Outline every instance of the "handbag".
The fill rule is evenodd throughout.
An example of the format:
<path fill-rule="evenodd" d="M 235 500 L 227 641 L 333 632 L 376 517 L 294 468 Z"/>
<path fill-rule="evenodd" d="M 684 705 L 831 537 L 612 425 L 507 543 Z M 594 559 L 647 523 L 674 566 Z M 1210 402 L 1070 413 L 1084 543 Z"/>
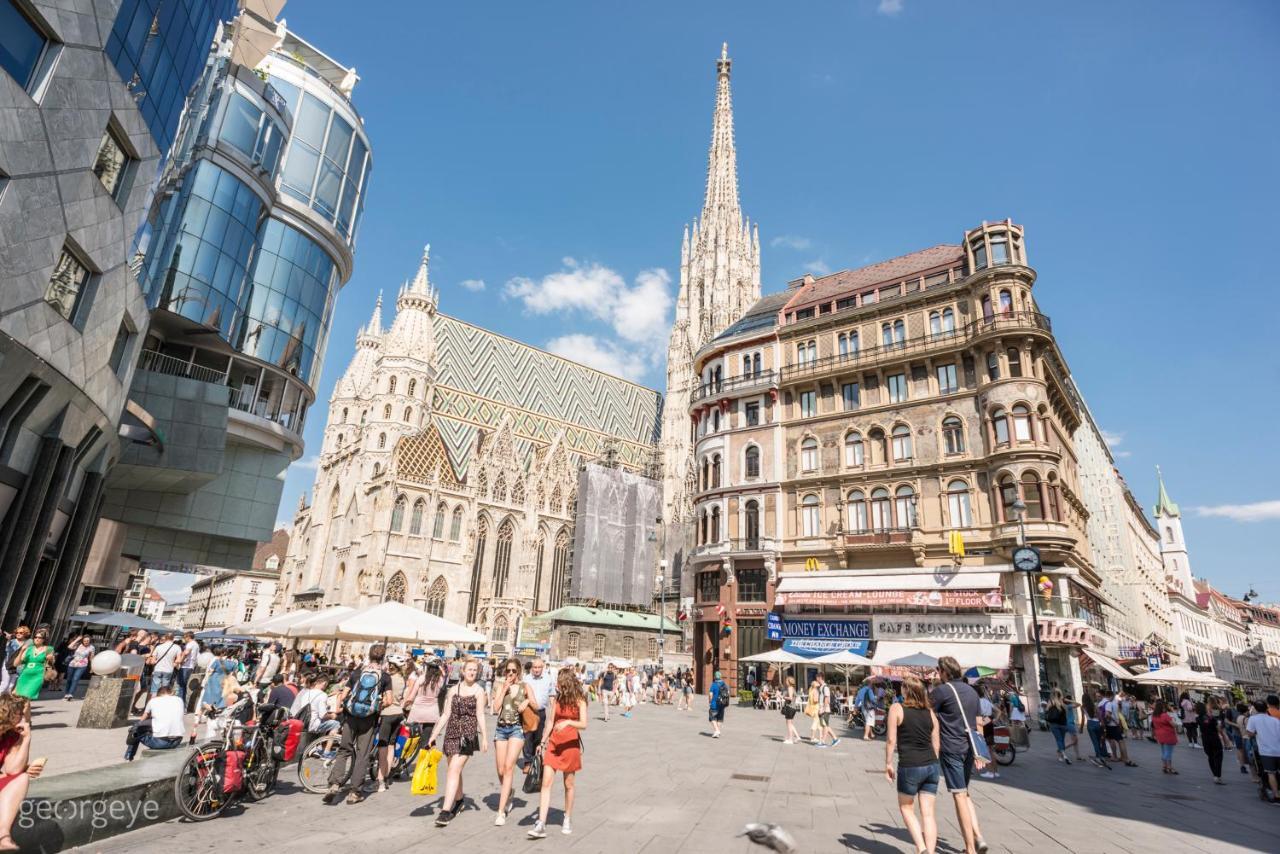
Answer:
<path fill-rule="evenodd" d="M 535 794 L 541 791 L 543 772 L 543 760 L 541 752 L 536 752 L 533 761 L 528 765 L 525 778 L 522 785 L 522 791 L 526 794 Z"/>
<path fill-rule="evenodd" d="M 534 732 L 538 729 L 540 721 L 539 713 L 531 706 L 526 706 L 520 713 L 523 731 L 529 733 Z"/>
<path fill-rule="evenodd" d="M 443 755 L 438 749 L 419 749 L 411 783 L 411 792 L 415 795 L 433 795 L 437 793 L 438 781 L 438 766 Z"/>
<path fill-rule="evenodd" d="M 991 763 L 991 755 L 985 740 L 976 734 L 970 726 L 968 718 L 954 685 L 947 683 L 955 698 L 970 744 L 975 756 L 974 765 L 979 771 Z"/>
<path fill-rule="evenodd" d="M 471 755 L 478 751 L 480 747 L 479 739 L 478 735 L 461 736 L 459 743 L 459 752 L 463 755 Z"/>

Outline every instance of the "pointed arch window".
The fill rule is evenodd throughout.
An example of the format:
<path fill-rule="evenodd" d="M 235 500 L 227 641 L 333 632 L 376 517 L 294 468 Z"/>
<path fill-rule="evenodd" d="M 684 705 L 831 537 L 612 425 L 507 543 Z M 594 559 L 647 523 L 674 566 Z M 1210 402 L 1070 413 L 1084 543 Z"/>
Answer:
<path fill-rule="evenodd" d="M 500 615 L 495 619 L 491 635 L 492 639 L 496 642 L 503 642 L 507 641 L 508 631 L 508 621 L 504 615 Z"/>
<path fill-rule="evenodd" d="M 850 531 L 854 533 L 864 533 L 868 530 L 867 519 L 868 509 L 865 494 L 862 490 L 854 489 L 847 494 L 847 524 Z"/>
<path fill-rule="evenodd" d="M 443 576 L 439 576 L 432 584 L 428 592 L 426 607 L 427 612 L 439 617 L 443 617 L 448 594 L 448 585 Z"/>
<path fill-rule="evenodd" d="M 394 394 L 396 390 L 397 382 L 397 377 L 393 375 L 388 380 L 388 393 Z"/>
<path fill-rule="evenodd" d="M 751 478 L 760 476 L 760 449 L 756 446 L 752 445 L 747 447 L 744 454 L 745 466 L 745 477 Z"/>
<path fill-rule="evenodd" d="M 478 607 L 479 597 L 479 591 L 483 562 L 487 546 L 488 528 L 488 518 L 481 515 L 477 523 L 477 530 L 471 575 L 467 622 L 474 624 Z"/>
<path fill-rule="evenodd" d="M 511 553 L 514 536 L 514 526 L 513 521 L 509 518 L 502 522 L 499 528 L 495 555 L 494 572 L 494 597 L 499 598 L 504 597 L 510 570 Z"/>
<path fill-rule="evenodd" d="M 344 407 L 342 410 L 342 415 L 341 422 L 346 423 L 348 419 L 348 408 Z"/>
<path fill-rule="evenodd" d="M 462 524 L 463 518 L 463 507 L 460 505 L 453 510 L 450 526 L 449 540 L 453 542 L 459 542 L 461 535 Z"/>
<path fill-rule="evenodd" d="M 534 546 L 535 550 L 535 566 L 533 600 L 533 608 L 534 612 L 542 610 L 542 589 L 544 565 L 545 539 L 545 532 L 540 529 Z"/>
<path fill-rule="evenodd" d="M 414 502 L 410 518 L 409 534 L 418 536 L 421 532 L 423 517 L 425 510 L 425 500 L 419 499 Z"/>
<path fill-rule="evenodd" d="M 820 535 L 820 503 L 817 494 L 808 494 L 802 499 L 801 514 L 801 535 L 805 537 L 816 537 Z"/>
<path fill-rule="evenodd" d="M 443 501 L 437 505 L 434 517 L 432 535 L 434 539 L 438 540 L 443 539 L 447 506 Z"/>
<path fill-rule="evenodd" d="M 495 501 L 506 501 L 506 487 L 505 476 L 500 472 L 495 479 L 493 490 L 493 497 Z"/>
<path fill-rule="evenodd" d="M 406 576 L 401 572 L 396 572 L 389 581 L 386 588 L 384 601 L 393 601 L 403 604 L 405 601 L 407 586 Z"/>
<path fill-rule="evenodd" d="M 403 495 L 399 495 L 396 499 L 393 508 L 390 524 L 390 530 L 393 532 L 399 532 L 402 528 L 404 521 L 404 516 L 407 503 L 407 498 Z"/>
<path fill-rule="evenodd" d="M 569 576 L 569 535 L 565 529 L 561 529 L 556 538 L 553 555 L 551 601 L 549 607 L 553 610 L 560 607 L 565 603 L 568 592 Z"/>
<path fill-rule="evenodd" d="M 391 420 L 392 408 L 390 404 L 385 404 L 383 411 L 383 420 Z"/>
<path fill-rule="evenodd" d="M 871 494 L 871 515 L 872 529 L 877 532 L 883 532 L 889 530 L 892 526 L 892 509 L 888 489 L 881 487 L 876 487 Z"/>
<path fill-rule="evenodd" d="M 950 455 L 963 453 L 965 449 L 964 438 L 964 430 L 962 421 L 957 416 L 947 416 L 942 423 L 942 429 L 944 441 L 945 453 Z"/>
<path fill-rule="evenodd" d="M 972 526 L 972 515 L 968 483 L 963 480 L 957 479 L 948 483 L 947 494 L 950 523 L 952 528 L 966 528 Z"/>
<path fill-rule="evenodd" d="M 386 440 L 387 438 L 386 433 L 380 433 L 378 437 L 377 444 L 377 449 L 384 449 L 386 445 Z"/>
<path fill-rule="evenodd" d="M 845 463 L 846 467 L 862 467 L 864 464 L 864 447 L 861 433 L 857 431 L 852 431 L 845 435 Z"/>
<path fill-rule="evenodd" d="M 329 514 L 332 518 L 339 514 L 339 505 L 340 491 L 338 486 L 335 486 L 330 495 Z"/>
<path fill-rule="evenodd" d="M 526 499 L 525 485 L 523 479 L 518 479 L 512 488 L 511 493 L 511 502 L 519 504 L 523 504 Z"/>
<path fill-rule="evenodd" d="M 817 470 L 818 466 L 818 443 L 816 438 L 812 437 L 808 437 L 803 440 L 801 444 L 801 455 L 800 453 L 801 470 L 805 472 L 813 472 Z"/>

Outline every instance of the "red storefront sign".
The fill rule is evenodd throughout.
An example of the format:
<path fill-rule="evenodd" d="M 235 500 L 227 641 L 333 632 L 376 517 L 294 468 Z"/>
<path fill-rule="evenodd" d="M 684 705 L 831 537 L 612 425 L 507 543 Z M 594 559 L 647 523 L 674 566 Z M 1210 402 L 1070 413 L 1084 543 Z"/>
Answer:
<path fill-rule="evenodd" d="M 910 591 L 896 590 L 842 590 L 786 592 L 778 594 L 779 604 L 786 605 L 838 606 L 849 605 L 898 605 L 924 607 L 969 608 L 994 608 L 1003 606 L 1003 594 L 1000 589 L 977 590 L 955 589 Z"/>

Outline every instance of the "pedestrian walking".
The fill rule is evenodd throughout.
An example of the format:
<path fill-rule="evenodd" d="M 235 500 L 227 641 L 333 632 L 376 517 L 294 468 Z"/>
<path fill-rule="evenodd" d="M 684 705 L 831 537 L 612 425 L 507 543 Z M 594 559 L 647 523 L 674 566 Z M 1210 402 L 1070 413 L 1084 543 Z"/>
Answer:
<path fill-rule="evenodd" d="M 407 720 L 411 727 L 415 728 L 421 744 L 426 744 L 440 719 L 447 687 L 443 660 L 432 657 L 411 678 L 405 692 L 404 705 L 407 711 Z"/>
<path fill-rule="evenodd" d="M 469 658 L 462 661 L 460 681 L 451 687 L 446 697 L 444 713 L 428 741 L 428 748 L 439 740 L 448 763 L 445 795 L 434 823 L 439 827 L 447 825 L 460 811 L 464 803 L 463 774 L 468 758 L 478 751 L 487 752 L 489 748 L 485 730 L 486 720 L 483 711 L 487 701 L 486 693 L 480 682 L 480 661 Z"/>
<path fill-rule="evenodd" d="M 607 722 L 609 718 L 609 706 L 613 703 L 615 686 L 618 676 L 616 669 L 610 662 L 599 680 L 599 695 L 603 708 L 603 720 Z"/>
<path fill-rule="evenodd" d="M 1215 784 L 1224 785 L 1222 778 L 1222 770 L 1225 747 L 1229 744 L 1221 722 L 1220 712 L 1217 698 L 1210 698 L 1208 702 L 1196 702 L 1198 736 L 1203 749 Z"/>
<path fill-rule="evenodd" d="M 254 681 L 259 691 L 259 696 L 265 696 L 275 675 L 281 671 L 282 658 L 275 643 L 271 643 L 265 646 L 257 663 Z"/>
<path fill-rule="evenodd" d="M 404 698 L 406 687 L 404 668 L 407 662 L 405 656 L 398 654 L 391 654 L 386 657 L 386 670 L 390 680 L 389 696 L 382 708 L 379 717 L 377 741 L 378 748 L 377 792 L 386 792 L 396 743 L 401 725 L 404 719 Z"/>
<path fill-rule="evenodd" d="M 17 694 L 0 694 L 0 851 L 16 851 L 20 848 L 10 835 L 12 827 L 22 808 L 31 780 L 40 776 L 44 767 L 44 759 L 30 760 L 31 737 L 31 707 L 29 701 Z"/>
<path fill-rule="evenodd" d="M 1245 730 L 1252 738 L 1261 771 L 1266 777 L 1270 791 L 1271 803 L 1280 805 L 1280 788 L 1277 783 L 1280 776 L 1280 697 L 1273 694 L 1267 696 L 1265 706 L 1261 703 L 1255 703 L 1256 713 L 1250 716 L 1245 725 Z"/>
<path fill-rule="evenodd" d="M 923 683 L 913 675 L 903 680 L 903 701 L 892 705 L 888 712 L 885 775 L 890 782 L 896 782 L 900 812 L 918 854 L 934 854 L 937 843 L 937 829 L 935 803 L 940 773 L 939 759 L 940 743 L 940 729 L 936 715 L 930 707 Z M 915 813 L 919 803 L 919 818 Z M 895 754 L 897 759 L 896 770 L 894 766 Z"/>
<path fill-rule="evenodd" d="M 816 746 L 821 748 L 834 747 L 839 743 L 840 739 L 836 737 L 830 725 L 830 720 L 832 709 L 832 694 L 830 688 L 826 683 L 824 673 L 818 672 L 816 679 L 818 686 L 818 712 L 819 734 Z M 826 740 L 828 736 L 832 740 L 828 744 Z"/>
<path fill-rule="evenodd" d="M 979 702 L 977 722 L 989 752 L 994 750 L 994 733 L 997 716 L 1004 714 L 1008 699 L 998 707 L 986 697 L 986 689 L 979 683 L 973 686 Z M 993 763 L 980 770 L 979 776 L 985 779 L 997 779 L 1000 775 L 994 770 Z"/>
<path fill-rule="evenodd" d="M 1184 730 L 1189 746 L 1199 746 L 1198 735 L 1198 728 L 1195 724 L 1196 718 L 1195 704 L 1186 691 L 1179 696 L 1179 706 Z"/>
<path fill-rule="evenodd" d="M 537 726 L 530 732 L 526 730 L 526 737 L 524 742 L 523 755 L 526 767 L 532 762 L 538 746 L 539 736 L 543 729 L 551 699 L 555 694 L 555 680 L 547 670 L 545 661 L 539 657 L 533 659 L 528 672 L 523 678 L 523 682 L 528 688 L 533 701 L 532 706 L 536 711 L 538 716 Z M 583 684 L 580 678 L 578 683 Z"/>
<path fill-rule="evenodd" d="M 497 716 L 494 737 L 495 766 L 500 782 L 499 801 L 495 825 L 504 825 L 509 811 L 516 764 L 523 751 L 526 739 L 521 716 L 526 709 L 534 707 L 531 690 L 522 680 L 523 670 L 518 659 L 513 657 L 508 659 L 499 669 L 499 677 L 493 693 L 490 711 Z"/>
<path fill-rule="evenodd" d="M 868 680 L 864 680 L 856 693 L 854 704 L 863 713 L 864 727 L 863 740 L 874 740 L 875 711 L 877 706 L 876 687 Z"/>
<path fill-rule="evenodd" d="M 150 692 L 152 696 L 158 695 L 160 687 L 172 685 L 183 654 L 182 645 L 177 642 L 172 632 L 167 632 L 162 637 L 159 643 L 155 644 L 149 659 L 151 666 Z"/>
<path fill-rule="evenodd" d="M 215 713 L 224 709 L 223 694 L 223 683 L 228 676 L 233 676 L 236 671 L 236 662 L 226 656 L 224 648 L 215 646 L 212 650 L 214 657 L 206 673 L 201 700 L 202 706 Z"/>
<path fill-rule="evenodd" d="M 193 673 L 198 664 L 201 651 L 200 644 L 195 638 L 193 632 L 187 631 L 183 637 L 183 651 L 178 670 L 178 692 L 181 699 L 186 703 Z"/>
<path fill-rule="evenodd" d="M 54 651 L 48 644 L 48 630 L 42 627 L 35 629 L 31 641 L 22 644 L 15 654 L 11 665 L 16 675 L 16 684 L 13 693 L 32 701 L 37 700 L 46 678 L 46 669 L 51 668 Z"/>
<path fill-rule="evenodd" d="M 963 680 L 963 671 L 954 657 L 944 656 L 938 660 L 938 669 L 944 681 L 932 690 L 930 697 L 939 724 L 940 736 L 939 762 L 949 790 L 952 794 L 958 822 L 963 834 L 966 854 L 985 854 L 989 849 L 983 838 L 976 808 L 968 791 L 972 773 L 978 762 L 972 740 L 975 736 L 979 706 L 977 693 Z"/>
<path fill-rule="evenodd" d="M 83 677 L 88 672 L 95 649 L 91 639 L 88 635 L 81 635 L 70 644 L 70 655 L 68 659 L 67 677 L 64 700 L 70 701 L 74 698 L 79 684 Z"/>
<path fill-rule="evenodd" d="M 1110 770 L 1109 757 L 1104 740 L 1103 726 L 1098 714 L 1097 705 L 1091 689 L 1086 688 L 1082 694 L 1081 713 L 1081 732 L 1087 731 L 1094 750 L 1094 756 L 1089 760 L 1094 764 Z"/>
<path fill-rule="evenodd" d="M 1104 698 L 1097 708 L 1098 715 L 1103 727 L 1103 731 L 1110 748 L 1111 757 L 1122 761 L 1126 767 L 1137 767 L 1137 763 L 1133 762 L 1129 757 L 1125 732 L 1126 722 L 1116 698 L 1115 692 L 1108 689 L 1104 693 Z"/>
<path fill-rule="evenodd" d="M 1246 740 L 1243 728 L 1249 714 L 1248 706 L 1244 703 L 1237 703 L 1233 709 L 1229 702 L 1224 702 L 1222 714 L 1224 730 L 1229 736 L 1234 746 L 1241 773 L 1249 773 L 1253 770 L 1246 752 Z"/>
<path fill-rule="evenodd" d="M 1066 755 L 1066 736 L 1068 731 L 1067 710 L 1061 690 L 1055 689 L 1052 693 L 1049 706 L 1045 713 L 1045 719 L 1055 740 L 1056 748 L 1059 760 L 1069 765 L 1071 761 Z"/>
<path fill-rule="evenodd" d="M 1163 700 L 1157 699 L 1153 705 L 1150 719 L 1153 735 L 1160 748 L 1162 764 L 1162 773 L 1176 775 L 1179 773 L 1173 767 L 1174 750 L 1178 742 L 1173 714 L 1169 711 Z"/>
<path fill-rule="evenodd" d="M 1064 697 L 1063 702 L 1067 717 L 1066 745 L 1072 748 L 1075 761 L 1082 761 L 1079 745 L 1079 726 L 1081 711 L 1074 698 L 1068 695 Z"/>
<path fill-rule="evenodd" d="M 714 674 L 714 679 L 710 686 L 708 693 L 709 711 L 709 719 L 713 729 L 712 738 L 721 738 L 721 726 L 724 720 L 725 710 L 729 701 L 729 691 L 726 683 L 723 679 L 721 672 L 717 670 Z"/>
<path fill-rule="evenodd" d="M 571 819 L 574 802 L 576 773 L 582 768 L 582 746 L 581 733 L 588 727 L 587 702 L 580 683 L 569 672 L 562 670 L 557 679 L 554 713 L 549 719 L 541 734 L 540 746 L 543 756 L 543 775 L 540 793 L 538 818 L 534 826 L 528 833 L 530 839 L 545 838 L 552 789 L 556 771 L 562 775 L 565 798 L 561 833 L 567 835 L 572 833 Z"/>
<path fill-rule="evenodd" d="M 786 679 L 781 708 L 781 713 L 786 721 L 787 733 L 783 744 L 797 744 L 801 739 L 795 727 L 794 719 L 798 710 L 798 696 L 794 677 L 788 676 Z"/>
<path fill-rule="evenodd" d="M 330 772 L 325 802 L 331 804 L 337 801 L 345 787 L 348 791 L 346 800 L 348 804 L 358 803 L 365 799 L 362 789 L 369 766 L 369 757 L 379 722 L 380 712 L 391 699 L 392 684 L 390 675 L 384 667 L 385 646 L 379 642 L 369 648 L 367 661 L 362 667 L 352 670 L 337 698 L 341 714 L 340 739 L 334 763 Z"/>

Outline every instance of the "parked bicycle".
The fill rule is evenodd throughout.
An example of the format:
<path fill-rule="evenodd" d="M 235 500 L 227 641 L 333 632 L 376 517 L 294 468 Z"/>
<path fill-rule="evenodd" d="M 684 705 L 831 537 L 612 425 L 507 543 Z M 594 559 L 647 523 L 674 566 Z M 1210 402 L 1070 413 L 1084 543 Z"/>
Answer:
<path fill-rule="evenodd" d="M 261 801 L 273 793 L 283 759 L 283 747 L 276 733 L 283 733 L 287 710 L 280 706 L 266 705 L 259 706 L 257 719 L 241 724 L 238 717 L 251 701 L 246 697 L 227 709 L 219 719 L 223 724 L 221 737 L 195 747 L 175 779 L 175 799 L 183 815 L 193 821 L 204 821 L 220 815 L 232 804 L 242 799 Z"/>
<path fill-rule="evenodd" d="M 337 731 L 325 735 L 309 744 L 299 755 L 298 766 L 298 782 L 307 791 L 317 794 L 327 792 L 329 776 L 336 759 L 340 736 Z M 413 764 L 419 750 L 419 737 L 406 725 L 402 724 L 397 735 L 394 756 L 390 771 L 390 779 L 402 779 Z M 377 755 L 379 743 L 376 735 L 370 750 L 368 776 L 372 779 L 377 779 Z"/>
<path fill-rule="evenodd" d="M 887 711 L 876 707 L 873 711 L 874 719 L 872 730 L 873 734 L 878 737 L 884 735 L 887 729 Z M 849 716 L 848 724 L 851 728 L 861 731 L 865 725 L 864 711 L 859 707 L 855 707 Z"/>
<path fill-rule="evenodd" d="M 991 747 L 992 756 L 999 765 L 1006 766 L 1013 764 L 1016 757 L 1016 749 L 1013 743 L 1011 730 L 1008 725 L 996 724 L 993 730 L 993 737 Z"/>

